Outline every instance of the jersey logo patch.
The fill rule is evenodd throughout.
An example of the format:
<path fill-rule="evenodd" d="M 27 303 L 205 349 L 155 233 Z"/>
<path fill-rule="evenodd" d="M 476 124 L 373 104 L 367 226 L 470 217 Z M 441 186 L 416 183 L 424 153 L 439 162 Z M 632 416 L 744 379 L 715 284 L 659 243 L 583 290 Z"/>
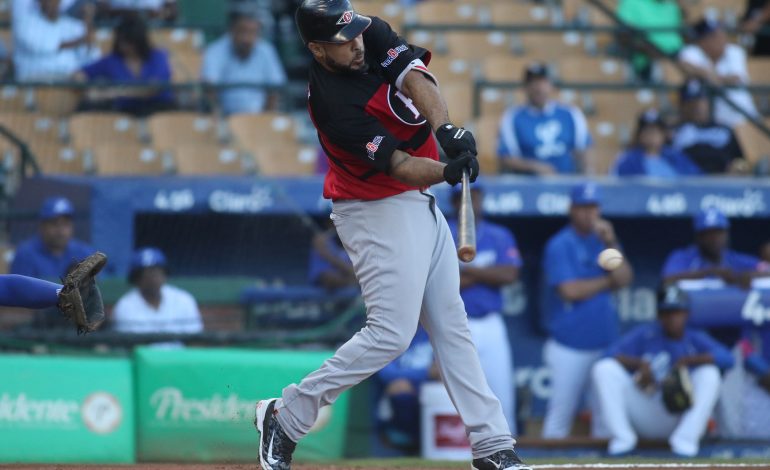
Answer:
<path fill-rule="evenodd" d="M 394 48 L 390 48 L 387 52 L 388 58 L 383 62 L 381 64 L 382 67 L 385 68 L 392 64 L 393 61 L 398 57 L 401 52 L 406 52 L 409 47 L 403 44 Z"/>
<path fill-rule="evenodd" d="M 351 11 L 345 11 L 341 16 L 337 22 L 336 24 L 339 25 L 343 25 L 350 24 L 353 18 L 354 11 L 353 13 L 352 9 Z"/>
<path fill-rule="evenodd" d="M 375 159 L 375 154 L 379 147 L 379 146 L 384 139 L 384 136 L 376 136 L 372 141 L 367 143 L 366 146 L 368 157 L 373 160 Z"/>

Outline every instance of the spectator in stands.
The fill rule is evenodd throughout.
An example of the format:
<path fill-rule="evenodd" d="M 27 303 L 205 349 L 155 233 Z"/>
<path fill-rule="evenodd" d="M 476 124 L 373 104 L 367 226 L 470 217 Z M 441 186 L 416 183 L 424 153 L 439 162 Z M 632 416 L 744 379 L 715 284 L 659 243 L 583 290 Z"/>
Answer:
<path fill-rule="evenodd" d="M 770 55 L 770 32 L 767 31 L 770 26 L 770 1 L 766 0 L 748 0 L 747 6 L 741 27 L 744 32 L 754 34 L 754 43 L 752 51 L 752 55 L 757 56 L 766 56 Z"/>
<path fill-rule="evenodd" d="M 165 21 L 172 21 L 177 18 L 178 13 L 177 0 L 97 0 L 97 3 L 100 16 L 114 17 L 117 16 L 132 16 L 138 14 L 142 16 Z"/>
<path fill-rule="evenodd" d="M 81 66 L 99 55 L 98 50 L 91 46 L 93 38 L 93 7 L 87 8 L 83 21 L 60 14 L 60 0 L 39 0 L 40 11 L 30 13 L 18 22 L 14 21 L 14 60 L 16 79 L 22 81 L 67 79 Z"/>
<path fill-rule="evenodd" d="M 608 450 L 611 455 L 627 454 L 635 449 L 639 435 L 646 438 L 667 438 L 673 452 L 679 456 L 692 457 L 698 454 L 700 438 L 704 435 L 711 415 L 718 400 L 721 383 L 720 370 L 730 369 L 735 362 L 730 351 L 704 332 L 685 327 L 690 312 L 685 293 L 671 285 L 659 297 L 657 321 L 637 327 L 611 346 L 603 359 L 597 362 L 592 371 L 594 385 L 602 411 L 601 416 L 610 433 Z M 681 368 L 687 368 L 691 378 L 693 399 L 691 407 L 681 414 L 670 413 L 665 407 L 659 389 L 660 383 L 669 372 Z"/>
<path fill-rule="evenodd" d="M 86 80 L 90 82 L 112 82 L 119 84 L 144 83 L 148 82 L 161 83 L 169 83 L 172 75 L 168 54 L 164 51 L 153 47 L 144 21 L 135 16 L 128 16 L 123 18 L 116 28 L 112 52 L 101 59 L 82 68 L 76 76 L 77 80 Z M 94 92 L 98 96 L 99 104 L 92 104 L 88 107 L 105 107 L 118 111 L 143 116 L 155 111 L 171 109 L 175 106 L 172 92 L 169 88 L 150 86 L 139 88 L 125 88 Z"/>
<path fill-rule="evenodd" d="M 10 270 L 11 274 L 19 274 L 44 279 L 59 279 L 66 275 L 69 268 L 74 264 L 83 260 L 95 251 L 91 246 L 73 237 L 74 231 L 73 218 L 75 214 L 75 209 L 71 201 L 63 197 L 52 197 L 45 200 L 40 208 L 38 234 L 20 244 L 17 249 Z"/>
<path fill-rule="evenodd" d="M 675 54 L 682 48 L 683 42 L 681 34 L 673 29 L 682 27 L 684 23 L 683 14 L 687 12 L 681 7 L 679 0 L 620 0 L 617 12 L 619 18 L 629 25 L 644 30 L 658 28 L 672 28 L 672 31 L 663 31 L 649 32 L 645 34 L 646 39 L 667 55 Z M 634 52 L 631 56 L 634 69 L 638 76 L 646 79 L 650 77 L 652 63 L 649 56 L 656 57 L 660 54 L 640 42 L 635 42 Z"/>
<path fill-rule="evenodd" d="M 191 294 L 181 289 L 167 284 L 167 260 L 160 249 L 152 247 L 145 247 L 135 251 L 131 258 L 129 282 L 135 287 L 119 299 L 114 309 L 113 318 L 115 331 L 129 333 L 199 333 L 203 331 L 203 324 L 197 303 Z"/>
<path fill-rule="evenodd" d="M 460 277 L 461 295 L 466 309 L 471 336 L 477 348 L 482 367 L 490 387 L 500 402 L 512 433 L 516 435 L 515 404 L 515 394 L 512 351 L 502 314 L 503 302 L 502 288 L 517 281 L 522 262 L 514 236 L 507 228 L 485 220 L 483 216 L 483 187 L 478 180 L 472 187 L 471 194 L 476 224 L 476 239 L 477 255 L 471 263 L 460 263 Z M 452 202 L 456 212 L 460 212 L 461 192 L 459 184 L 452 192 Z M 458 236 L 457 219 L 449 220 L 449 227 L 456 241 Z"/>
<path fill-rule="evenodd" d="M 433 380 L 440 381 L 438 369 L 435 365 L 432 348 L 426 332 L 420 325 L 409 347 L 403 354 L 379 371 L 376 376 L 383 390 L 382 402 L 378 410 L 378 424 L 385 438 L 390 444 L 407 452 L 414 452 L 420 449 L 420 389 L 423 383 Z"/>
<path fill-rule="evenodd" d="M 618 157 L 614 171 L 618 176 L 646 176 L 663 179 L 675 179 L 681 176 L 701 174 L 700 168 L 691 161 L 684 153 L 666 144 L 666 125 L 657 110 L 651 109 L 640 114 L 634 140 L 629 148 Z"/>
<path fill-rule="evenodd" d="M 592 143 L 585 117 L 581 111 L 575 107 L 562 104 L 552 100 L 553 88 L 546 65 L 537 63 L 527 67 L 524 76 L 526 86 L 527 104 L 513 107 L 505 112 L 500 123 L 498 142 L 498 154 L 502 171 L 539 175 L 579 173 L 586 168 L 587 154 Z"/>
<path fill-rule="evenodd" d="M 326 230 L 315 235 L 313 239 L 310 257 L 309 279 L 312 284 L 331 290 L 348 287 L 358 286 L 350 259 L 343 247 L 335 228 L 330 222 Z"/>
<path fill-rule="evenodd" d="M 621 249 L 612 224 L 600 216 L 600 198 L 597 185 L 587 182 L 572 188 L 569 215 L 570 223 L 547 242 L 544 255 L 543 270 L 545 278 L 543 311 L 546 316 L 550 336 L 544 347 L 543 356 L 546 366 L 550 369 L 551 387 L 543 429 L 543 438 L 558 439 L 567 437 L 582 397 L 589 383 L 591 367 L 609 345 L 619 336 L 620 328 L 617 311 L 612 300 L 612 292 L 629 285 L 634 275 L 627 259 L 615 271 L 605 272 L 597 263 L 598 253 L 607 248 Z M 593 419 L 593 435 L 600 435 L 601 421 Z M 593 398 L 590 403 L 593 411 L 597 411 Z"/>
<path fill-rule="evenodd" d="M 40 0 L 11 0 L 12 9 L 11 10 L 11 15 L 12 23 L 14 28 L 23 23 L 31 16 L 40 14 L 41 10 Z M 64 14 L 72 9 L 79 0 L 61 0 L 58 7 L 59 13 Z"/>
<path fill-rule="evenodd" d="M 746 55 L 744 49 L 735 44 L 729 44 L 727 35 L 718 21 L 706 18 L 697 23 L 693 28 L 695 42 L 683 48 L 678 55 L 679 61 L 689 76 L 699 78 L 716 87 L 731 86 L 739 86 L 737 89 L 725 90 L 725 96 L 751 116 L 756 116 L 757 112 L 750 94 L 745 88 L 739 88 L 749 83 Z M 744 116 L 726 103 L 724 99 L 719 98 L 715 100 L 714 115 L 716 122 L 732 128 L 745 121 Z"/>
<path fill-rule="evenodd" d="M 711 117 L 711 112 L 708 94 L 704 84 L 698 80 L 687 80 L 680 90 L 680 114 L 681 122 L 674 132 L 672 146 L 686 154 L 704 173 L 711 174 L 736 173 L 744 173 L 748 167 L 744 157 L 743 152 L 734 132 L 729 127 L 716 123 Z"/>
<path fill-rule="evenodd" d="M 277 94 L 258 87 L 262 85 L 279 86 L 286 84 L 286 75 L 277 53 L 273 45 L 260 37 L 261 23 L 254 14 L 236 11 L 229 16 L 229 32 L 208 46 L 204 53 L 202 69 L 202 79 L 212 85 L 224 85 L 230 83 L 248 83 L 252 86 L 225 89 L 218 92 L 216 101 L 224 116 L 239 113 L 257 113 L 267 110 L 275 109 L 277 102 Z"/>
<path fill-rule="evenodd" d="M 754 256 L 733 251 L 729 247 L 729 221 L 723 212 L 713 207 L 698 212 L 694 219 L 695 244 L 673 251 L 668 257 L 661 272 L 664 283 L 670 284 L 685 280 L 709 280 L 708 284 L 716 285 L 733 284 L 748 286 L 753 278 L 765 275 L 767 265 Z"/>

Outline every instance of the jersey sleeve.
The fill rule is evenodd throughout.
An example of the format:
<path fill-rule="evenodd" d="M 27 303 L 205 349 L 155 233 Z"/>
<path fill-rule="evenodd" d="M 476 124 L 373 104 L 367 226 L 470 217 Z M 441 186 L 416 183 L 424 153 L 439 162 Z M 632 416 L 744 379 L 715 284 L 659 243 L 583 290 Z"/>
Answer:
<path fill-rule="evenodd" d="M 404 143 L 395 137 L 374 117 L 362 110 L 358 112 L 352 112 L 341 114 L 328 123 L 315 122 L 331 144 L 370 165 L 376 169 L 385 173 L 389 172 L 392 154 Z"/>
<path fill-rule="evenodd" d="M 616 357 L 620 355 L 632 357 L 641 357 L 644 353 L 643 347 L 645 334 L 647 329 L 646 324 L 631 331 L 623 336 L 609 347 L 606 353 L 606 357 Z"/>
<path fill-rule="evenodd" d="M 696 350 L 700 354 L 711 354 L 714 360 L 714 364 L 718 367 L 723 370 L 731 368 L 734 364 L 734 360 L 733 356 L 729 350 L 721 344 L 712 338 L 705 332 L 698 331 L 693 334 L 692 339 L 693 344 Z"/>
<path fill-rule="evenodd" d="M 661 275 L 664 278 L 687 271 L 683 254 L 681 251 L 678 250 L 671 253 L 667 258 L 664 264 Z"/>
<path fill-rule="evenodd" d="M 509 265 L 517 267 L 521 267 L 523 263 L 522 262 L 520 253 L 517 246 L 515 238 L 512 233 L 506 229 L 502 229 L 498 235 L 497 246 L 497 265 Z"/>
<path fill-rule="evenodd" d="M 729 259 L 729 263 L 731 268 L 739 272 L 760 272 L 763 268 L 763 263 L 757 258 L 748 254 L 734 253 Z"/>
<path fill-rule="evenodd" d="M 419 70 L 435 81 L 435 77 L 428 72 L 427 65 L 430 60 L 431 54 L 428 50 L 410 44 L 403 38 L 393 31 L 388 23 L 377 17 L 372 17 L 372 22 L 370 26 L 364 33 L 365 46 L 369 55 L 374 57 L 388 82 L 400 89 L 405 74 L 413 69 Z"/>
<path fill-rule="evenodd" d="M 564 243 L 557 240 L 549 244 L 546 249 L 544 266 L 548 286 L 555 287 L 564 282 L 577 279 L 579 277 L 574 265 L 573 259 L 570 255 L 568 248 Z"/>
<path fill-rule="evenodd" d="M 332 265 L 320 255 L 316 249 L 311 250 L 308 273 L 308 280 L 310 284 L 318 285 L 321 275 L 325 272 L 333 270 Z"/>

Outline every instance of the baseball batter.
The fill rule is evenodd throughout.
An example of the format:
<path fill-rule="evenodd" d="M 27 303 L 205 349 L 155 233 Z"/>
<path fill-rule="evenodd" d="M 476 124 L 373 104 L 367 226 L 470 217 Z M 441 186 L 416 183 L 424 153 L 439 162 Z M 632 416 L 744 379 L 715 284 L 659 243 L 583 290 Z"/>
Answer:
<path fill-rule="evenodd" d="M 260 459 L 263 470 L 289 470 L 295 446 L 315 422 L 320 407 L 334 402 L 341 393 L 381 369 L 407 349 L 420 323 L 428 332 L 444 384 L 465 425 L 473 450 L 473 468 L 480 470 L 527 469 L 513 449 L 514 443 L 499 402 L 488 386 L 471 339 L 465 309 L 459 293 L 459 266 L 450 230 L 427 187 L 445 181 L 455 186 L 466 170 L 474 182 L 478 172 L 475 141 L 471 133 L 450 123 L 447 109 L 435 79 L 428 71 L 431 52 L 404 42 L 382 19 L 357 14 L 348 0 L 304 0 L 295 15 L 301 37 L 314 56 L 308 90 L 309 112 L 330 162 L 323 195 L 333 200 L 332 220 L 351 260 L 367 307 L 367 323 L 318 370 L 284 389 L 281 397 L 258 402 L 255 423 L 260 433 Z M 433 132 L 450 160 L 448 164 L 439 163 Z"/>

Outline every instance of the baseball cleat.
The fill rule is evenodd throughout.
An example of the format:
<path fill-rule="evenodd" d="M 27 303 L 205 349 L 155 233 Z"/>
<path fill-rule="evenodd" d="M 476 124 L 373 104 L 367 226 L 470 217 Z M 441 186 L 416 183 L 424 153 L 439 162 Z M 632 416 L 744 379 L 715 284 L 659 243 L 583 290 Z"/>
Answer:
<path fill-rule="evenodd" d="M 507 450 L 503 450 L 486 457 L 472 460 L 472 470 L 531 470 L 533 468 L 523 462 L 512 448 Z"/>
<path fill-rule="evenodd" d="M 296 445 L 285 433 L 275 417 L 277 413 L 275 406 L 277 398 L 259 401 L 256 406 L 255 426 L 260 434 L 259 451 L 259 461 L 263 470 L 290 470 L 291 466 L 292 454 L 295 449 Z"/>

